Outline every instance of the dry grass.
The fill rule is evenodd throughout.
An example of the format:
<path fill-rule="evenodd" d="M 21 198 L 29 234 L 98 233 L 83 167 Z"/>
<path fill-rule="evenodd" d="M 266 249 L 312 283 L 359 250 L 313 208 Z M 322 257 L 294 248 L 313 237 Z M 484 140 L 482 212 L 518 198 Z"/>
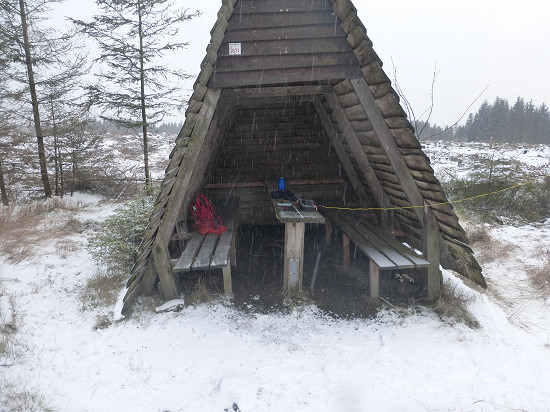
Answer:
<path fill-rule="evenodd" d="M 467 236 L 470 241 L 470 243 L 476 250 L 476 258 L 481 265 L 485 263 L 491 262 L 497 259 L 504 259 L 517 251 L 517 246 L 511 243 L 498 241 L 490 234 L 490 228 L 485 224 L 478 224 L 476 225 L 472 225 L 467 228 Z"/>
<path fill-rule="evenodd" d="M 542 265 L 537 269 L 533 270 L 531 277 L 531 281 L 538 291 L 542 294 L 544 298 L 548 298 L 550 295 L 550 258 L 546 263 Z"/>
<path fill-rule="evenodd" d="M 472 245 L 480 244 L 484 245 L 490 243 L 493 239 L 488 229 L 487 225 L 481 224 L 477 224 L 479 225 L 474 225 L 468 228 L 467 232 L 467 236 L 469 240 Z"/>
<path fill-rule="evenodd" d="M 98 308 L 112 308 L 116 303 L 119 291 L 121 290 L 123 283 L 126 278 L 123 274 L 114 272 L 108 273 L 99 270 L 86 284 L 80 293 L 79 297 L 81 304 L 81 310 L 94 310 Z"/>
<path fill-rule="evenodd" d="M 209 290 L 206 283 L 202 277 L 200 277 L 197 282 L 192 292 L 185 297 L 186 304 L 191 305 L 198 305 L 198 304 L 211 302 L 213 299 L 213 294 Z"/>
<path fill-rule="evenodd" d="M 7 409 L 12 412 L 45 412 L 54 411 L 52 408 L 48 407 L 44 396 L 40 394 L 36 391 L 28 388 L 23 385 L 19 385 L 9 382 L 0 382 L 0 400 Z"/>
<path fill-rule="evenodd" d="M 451 325 L 461 322 L 472 329 L 476 329 L 480 327 L 480 324 L 468 309 L 468 305 L 472 302 L 473 298 L 465 295 L 465 294 L 457 290 L 456 286 L 444 281 L 442 290 L 442 294 L 435 304 L 434 310 L 443 321 Z"/>
<path fill-rule="evenodd" d="M 18 263 L 34 255 L 37 248 L 49 243 L 53 240 L 69 234 L 74 233 L 74 229 L 77 222 L 70 212 L 78 211 L 81 205 L 74 205 L 60 199 L 55 198 L 47 201 L 37 202 L 17 207 L 5 207 L 0 210 L 0 232 L 2 236 L 0 240 L 0 253 L 11 263 Z M 47 219 L 47 214 L 55 211 L 69 212 L 66 219 Z M 50 224 L 54 221 L 62 223 L 56 225 Z"/>

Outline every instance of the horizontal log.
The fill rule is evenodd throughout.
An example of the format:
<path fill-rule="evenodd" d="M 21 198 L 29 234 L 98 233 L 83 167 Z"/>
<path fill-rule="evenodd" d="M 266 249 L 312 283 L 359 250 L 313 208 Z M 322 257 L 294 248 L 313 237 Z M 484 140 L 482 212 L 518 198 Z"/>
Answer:
<path fill-rule="evenodd" d="M 237 58 L 233 56 L 218 56 L 216 68 L 216 76 L 224 72 L 247 71 L 269 70 L 301 68 L 305 67 L 310 69 L 318 67 L 339 65 L 356 66 L 357 62 L 353 54 L 344 54 L 340 51 L 331 52 L 329 50 L 321 54 L 312 52 L 305 50 L 296 51 L 288 50 L 288 53 L 281 53 L 279 49 L 287 50 L 286 46 L 282 44 L 275 50 L 266 50 L 271 54 L 258 54 L 260 50 L 254 50 L 249 43 L 245 45 L 249 47 L 248 54 Z"/>
<path fill-rule="evenodd" d="M 424 155 L 405 155 L 404 158 L 407 165 L 410 169 L 434 174 L 434 170 L 430 167 L 428 158 Z"/>
<path fill-rule="evenodd" d="M 227 42 L 258 41 L 263 41 L 283 38 L 288 39 L 303 39 L 318 38 L 316 39 L 326 38 L 341 37 L 345 39 L 347 36 L 345 32 L 337 26 L 335 30 L 334 22 L 331 23 L 319 24 L 307 26 L 284 26 L 268 27 L 256 29 L 232 29 L 227 31 L 224 40 Z"/>
<path fill-rule="evenodd" d="M 326 0 L 273 0 L 260 2 L 253 0 L 241 0 L 241 7 L 239 11 L 243 17 L 248 13 L 250 14 L 257 13 L 281 13 L 286 14 L 296 12 L 305 12 L 324 11 L 331 10 L 330 6 L 327 6 Z"/>
<path fill-rule="evenodd" d="M 332 11 L 313 12 L 305 11 L 293 12 L 290 16 L 286 13 L 262 13 L 248 14 L 234 13 L 230 20 L 230 25 L 232 30 L 237 30 L 248 29 L 255 30 L 273 27 L 290 27 L 316 25 L 334 24 L 334 16 Z"/>
<path fill-rule="evenodd" d="M 385 83 L 390 83 L 390 80 L 384 72 L 380 63 L 375 61 L 365 66 L 363 66 L 361 70 L 363 74 L 369 85 L 379 85 Z"/>
<path fill-rule="evenodd" d="M 289 69 L 280 68 L 275 70 L 267 70 L 245 71 L 233 73 L 215 73 L 209 80 L 208 87 L 217 88 L 228 88 L 244 86 L 257 86 L 275 84 L 324 81 L 336 78 L 356 78 L 358 73 L 356 66 L 342 65 L 334 65 L 332 66 L 324 66 L 312 68 L 308 67 Z"/>

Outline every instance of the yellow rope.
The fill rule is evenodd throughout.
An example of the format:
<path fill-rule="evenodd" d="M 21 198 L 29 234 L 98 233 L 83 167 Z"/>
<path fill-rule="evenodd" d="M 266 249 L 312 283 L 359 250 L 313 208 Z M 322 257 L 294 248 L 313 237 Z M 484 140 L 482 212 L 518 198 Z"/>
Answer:
<path fill-rule="evenodd" d="M 458 200 L 437 203 L 424 205 L 415 205 L 399 207 L 394 207 L 384 208 L 380 207 L 362 208 L 349 208 L 343 207 L 329 206 L 317 205 L 318 208 L 333 209 L 341 210 L 360 211 L 377 211 L 400 210 L 407 209 L 422 208 L 426 206 L 432 207 L 449 204 L 453 204 L 460 203 L 466 201 L 489 196 L 530 184 L 539 180 L 543 178 L 550 177 L 547 173 L 546 175 L 542 175 L 534 179 L 505 188 L 491 192 L 486 193 L 462 199 Z"/>

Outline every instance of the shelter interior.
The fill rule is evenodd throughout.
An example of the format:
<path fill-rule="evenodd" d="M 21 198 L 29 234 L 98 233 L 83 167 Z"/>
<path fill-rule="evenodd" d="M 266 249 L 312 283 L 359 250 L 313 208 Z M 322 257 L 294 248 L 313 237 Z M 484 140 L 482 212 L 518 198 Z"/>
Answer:
<path fill-rule="evenodd" d="M 482 286 L 486 285 L 465 234 L 437 179 L 388 78 L 351 0 L 223 0 L 189 104 L 184 125 L 177 138 L 160 192 L 128 284 L 124 310 L 128 308 L 134 296 L 150 294 L 157 284 L 166 299 L 176 298 L 179 292 L 173 278 L 174 268 L 190 267 L 189 244 L 201 244 L 201 238 L 187 243 L 189 208 L 198 192 L 206 192 L 211 198 L 238 199 L 238 221 L 242 227 L 266 226 L 284 221 L 284 286 L 303 284 L 304 225 L 328 221 L 342 232 L 342 255 L 346 256 L 350 241 L 367 257 L 371 298 L 378 297 L 379 270 L 389 272 L 395 268 L 420 272 L 423 285 L 420 293 L 430 300 L 440 297 L 442 280 L 439 265 L 455 270 Z M 322 215 L 305 217 L 297 210 L 299 217 L 282 216 L 270 196 L 271 182 L 283 176 L 296 194 L 317 201 Z M 201 262 L 211 262 L 196 267 L 224 268 L 224 290 L 231 291 L 229 258 L 234 264 L 236 229 L 217 243 L 214 239 L 205 241 L 199 252 Z M 329 207 L 377 209 L 368 213 L 329 209 Z M 422 252 L 422 258 L 404 248 L 402 241 Z"/>

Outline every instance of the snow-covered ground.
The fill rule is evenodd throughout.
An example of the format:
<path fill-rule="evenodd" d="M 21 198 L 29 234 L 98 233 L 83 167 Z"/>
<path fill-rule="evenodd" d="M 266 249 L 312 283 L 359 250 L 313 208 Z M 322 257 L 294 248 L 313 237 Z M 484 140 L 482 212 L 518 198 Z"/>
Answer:
<path fill-rule="evenodd" d="M 113 316 L 114 309 L 81 310 L 80 294 L 96 268 L 85 246 L 92 222 L 100 221 L 113 212 L 116 206 L 91 196 L 81 196 L 73 201 L 79 206 L 71 210 L 54 210 L 43 214 L 35 231 L 45 233 L 70 221 L 82 223 L 80 233 L 70 233 L 35 247 L 32 256 L 15 263 L 0 255 L 0 297 L 0 321 L 6 315 L 2 333 L 15 337 L 16 346 L 2 355 L 0 340 L 0 411 L 15 409 L 15 394 L 27 400 L 21 410 L 88 411 L 292 412 L 299 411 L 550 411 L 550 301 L 529 283 L 530 272 L 547 264 L 550 250 L 550 220 L 533 226 L 486 226 L 490 241 L 475 243 L 489 287 L 487 291 L 472 290 L 450 272 L 444 272 L 445 280 L 456 293 L 469 298 L 468 308 L 481 327 L 472 329 L 463 323 L 440 318 L 430 308 L 384 309 L 373 319 L 336 319 L 309 305 L 295 307 L 290 313 L 244 313 L 225 301 L 185 308 L 178 312 L 157 312 L 146 302 L 129 318 L 109 323 L 104 316 Z M 432 162 L 437 171 L 437 153 Z M 437 151 L 434 143 L 427 150 Z"/>

